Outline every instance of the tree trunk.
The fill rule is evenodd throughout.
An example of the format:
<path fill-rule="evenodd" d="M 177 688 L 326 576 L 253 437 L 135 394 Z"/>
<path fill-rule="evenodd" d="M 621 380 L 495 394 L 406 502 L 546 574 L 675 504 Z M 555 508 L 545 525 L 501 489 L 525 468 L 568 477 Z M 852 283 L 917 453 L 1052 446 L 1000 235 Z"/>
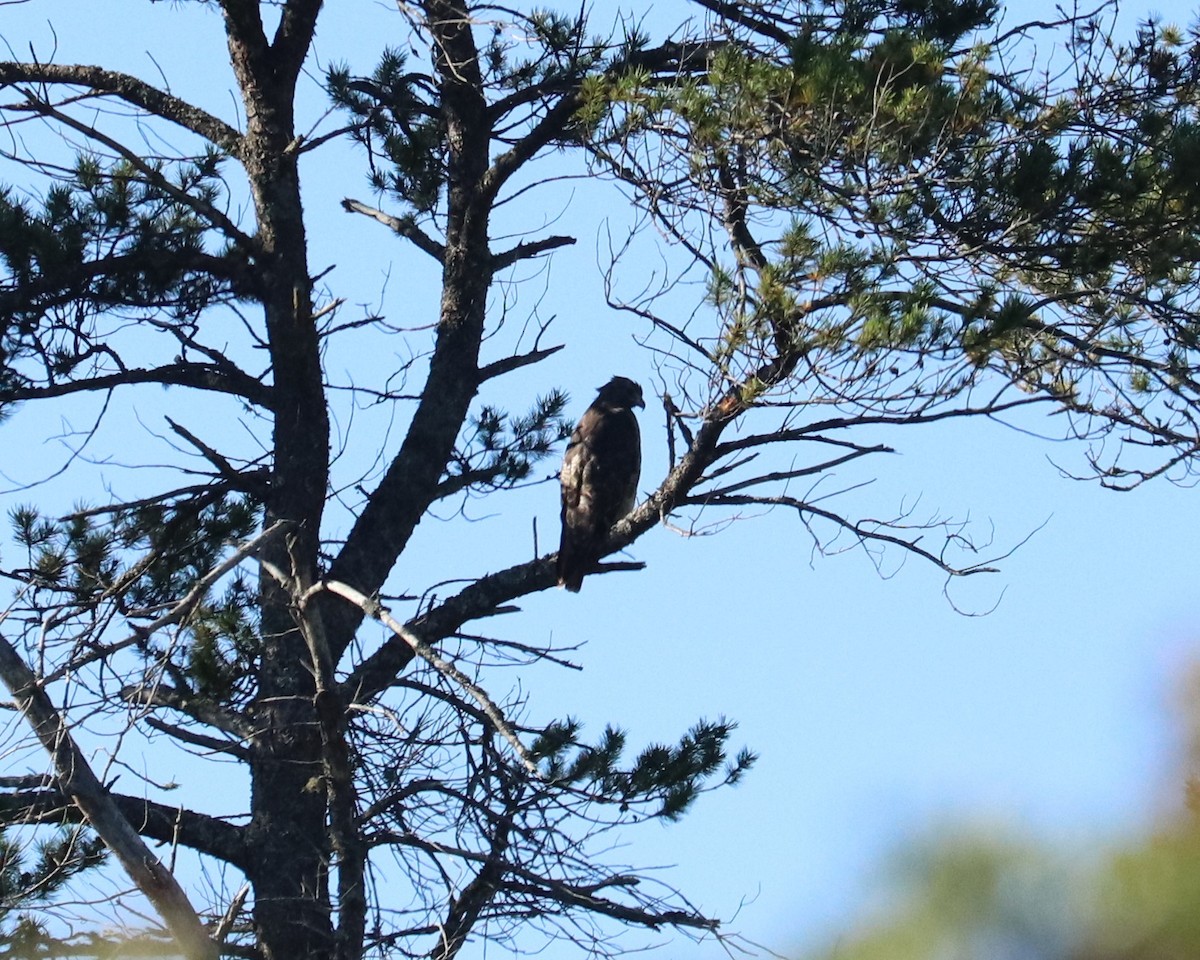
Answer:
<path fill-rule="evenodd" d="M 254 919 L 263 956 L 269 960 L 317 960 L 335 955 L 328 887 L 329 851 L 326 845 L 326 794 L 322 779 L 322 741 L 314 704 L 315 691 L 308 649 L 295 620 L 290 586 L 315 579 L 318 540 L 328 476 L 328 424 L 317 333 L 313 319 L 304 222 L 294 144 L 293 105 L 296 79 L 311 37 L 319 2 L 289 4 L 272 42 L 266 42 L 256 4 L 223 2 L 231 58 L 246 108 L 247 126 L 241 158 L 251 185 L 258 228 L 256 262 L 260 279 L 276 397 L 271 484 L 263 523 L 288 522 L 289 534 L 266 549 L 260 583 L 261 641 L 251 774 L 248 877 L 254 888 Z M 291 578 L 292 584 L 278 584 L 272 570 Z"/>

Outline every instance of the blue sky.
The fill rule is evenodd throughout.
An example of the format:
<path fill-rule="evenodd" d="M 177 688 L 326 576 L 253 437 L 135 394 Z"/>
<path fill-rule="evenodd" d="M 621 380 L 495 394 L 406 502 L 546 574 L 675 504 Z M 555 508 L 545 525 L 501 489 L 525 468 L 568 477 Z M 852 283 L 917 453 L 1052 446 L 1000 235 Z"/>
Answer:
<path fill-rule="evenodd" d="M 993 423 L 959 423 L 884 436 L 898 451 L 844 472 L 838 482 L 877 478 L 851 501 L 862 514 L 893 512 L 905 505 L 973 521 L 980 536 L 994 535 L 997 554 L 1030 537 L 996 574 L 949 585 L 953 604 L 988 616 L 962 616 L 943 595 L 944 577 L 917 559 L 888 555 L 883 578 L 862 553 L 817 557 L 801 524 L 783 512 L 743 519 L 713 536 L 685 538 L 659 527 L 629 551 L 647 571 L 591 578 L 577 597 L 560 591 L 529 598 L 500 628 L 513 637 L 580 644 L 581 673 L 541 669 L 520 676 L 533 720 L 575 714 L 596 734 L 610 720 L 630 729 L 632 742 L 673 738 L 698 717 L 730 716 L 741 723 L 737 738 L 762 756 L 742 786 L 704 798 L 681 824 L 627 830 L 617 859 L 666 867 L 665 879 L 750 939 L 780 950 L 832 931 L 870 888 L 878 860 L 905 837 L 960 817 L 1003 823 L 1056 841 L 1079 844 L 1138 828 L 1157 808 L 1178 802 L 1183 786 L 1170 777 L 1176 749 L 1166 702 L 1194 652 L 1200 618 L 1196 493 L 1161 481 L 1122 495 L 1063 478 L 1054 463 L 1081 468 L 1081 448 L 1045 442 Z M 580 237 L 523 291 L 570 349 L 509 381 L 508 398 L 562 385 L 572 391 L 572 415 L 583 411 L 595 387 L 617 372 L 656 387 L 649 357 L 634 342 L 635 324 L 604 309 L 597 264 L 624 217 L 614 193 L 578 181 L 559 184 L 519 214 L 521 226 Z M 196 5 L 36 0 L 0 10 L 0 33 L 20 58 L 32 41 L 40 56 L 63 62 L 102 62 L 158 81 L 160 66 L 175 92 L 233 120 L 237 115 L 224 71 L 219 17 Z M 428 323 L 436 297 L 431 266 L 375 225 L 339 210 L 342 195 L 371 200 L 355 153 L 335 147 L 310 159 L 305 197 L 317 270 L 334 263 L 330 292 L 413 325 Z M 424 521 L 395 581 L 481 574 L 529 556 L 535 518 L 544 551 L 557 528 L 557 489 L 547 483 L 472 507 L 476 523 Z M 359 73 L 371 69 L 377 38 L 403 26 L 384 4 L 332 5 L 316 45 L 321 63 L 348 58 Z M 3 427 L 6 449 L 32 451 L 2 468 L 15 481 L 44 476 L 61 447 L 43 441 L 63 415 L 22 411 Z M 157 431 L 153 396 L 135 395 L 100 442 L 159 447 L 133 417 Z M 399 349 L 353 345 L 328 359 L 331 375 L 379 376 L 403 357 Z M 661 416 L 652 401 L 643 415 L 646 490 L 665 458 Z M 130 496 L 144 479 L 110 462 L 87 468 L 92 490 L 105 483 Z M 7 500 L 45 496 L 68 505 L 83 488 L 76 477 Z M 355 457 L 387 428 L 365 415 L 354 424 Z M 668 954 L 717 959 L 720 945 L 668 947 Z M 1020 426 L 1053 434 L 1058 425 L 1028 416 Z M 493 692 L 517 679 L 500 673 Z"/>

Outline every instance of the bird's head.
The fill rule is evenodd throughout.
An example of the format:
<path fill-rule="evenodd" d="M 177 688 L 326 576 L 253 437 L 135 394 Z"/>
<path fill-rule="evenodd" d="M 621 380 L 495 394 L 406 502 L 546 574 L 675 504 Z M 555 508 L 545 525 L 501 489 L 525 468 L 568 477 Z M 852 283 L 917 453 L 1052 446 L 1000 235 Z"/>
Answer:
<path fill-rule="evenodd" d="M 611 380 L 599 389 L 597 400 L 614 407 L 641 408 L 645 407 L 642 388 L 638 383 L 628 378 L 620 376 L 614 376 Z"/>

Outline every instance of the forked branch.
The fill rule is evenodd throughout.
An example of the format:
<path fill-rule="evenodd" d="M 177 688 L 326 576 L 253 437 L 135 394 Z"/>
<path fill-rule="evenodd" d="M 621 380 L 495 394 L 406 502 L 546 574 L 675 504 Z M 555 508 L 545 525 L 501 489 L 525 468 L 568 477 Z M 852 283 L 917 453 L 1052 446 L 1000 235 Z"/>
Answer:
<path fill-rule="evenodd" d="M 335 594 L 359 607 L 368 616 L 382 623 L 410 647 L 414 653 L 468 692 L 504 739 L 509 742 L 527 770 L 536 777 L 540 777 L 540 772 L 534 759 L 500 709 L 485 691 L 454 666 L 439 656 L 436 651 L 410 630 L 393 618 L 385 607 L 357 590 L 341 582 L 326 580 L 312 586 L 301 600 L 301 607 L 314 595 L 323 591 Z"/>

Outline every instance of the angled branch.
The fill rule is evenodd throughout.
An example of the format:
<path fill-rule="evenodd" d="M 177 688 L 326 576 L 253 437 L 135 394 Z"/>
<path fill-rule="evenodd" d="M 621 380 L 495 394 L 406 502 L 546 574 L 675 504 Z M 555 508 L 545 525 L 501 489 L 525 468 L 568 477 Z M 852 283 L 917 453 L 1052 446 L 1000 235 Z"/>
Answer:
<path fill-rule="evenodd" d="M 531 351 L 527 353 L 504 358 L 481 367 L 479 371 L 479 382 L 483 382 L 508 373 L 516 369 L 539 362 L 563 349 L 565 345 L 560 344 L 555 346 Z"/>
<path fill-rule="evenodd" d="M 119 806 L 96 776 L 86 758 L 76 744 L 66 724 L 30 670 L 7 639 L 0 635 L 0 677 L 11 692 L 19 709 L 52 759 L 56 777 L 62 791 L 81 812 L 119 861 L 131 880 L 153 905 L 168 927 L 182 952 L 191 960 L 216 960 L 217 952 L 196 911 L 172 874 L 152 853 Z"/>
<path fill-rule="evenodd" d="M 322 591 L 328 591 L 356 605 L 369 616 L 385 625 L 415 653 L 441 673 L 459 685 L 476 701 L 496 730 L 513 748 L 528 771 L 535 776 L 540 776 L 537 764 L 499 708 L 485 691 L 454 666 L 443 659 L 415 633 L 396 621 L 382 605 L 343 583 L 326 580 L 312 586 L 302 601 L 302 605 L 311 596 Z M 343 689 L 354 690 L 347 684 L 343 684 Z"/>
<path fill-rule="evenodd" d="M 220 476 L 231 484 L 245 484 L 246 478 L 243 472 L 232 465 L 228 460 L 212 447 L 205 443 L 190 431 L 168 416 L 164 418 L 174 432 L 198 450 L 204 458 L 216 468 Z M 279 528 L 280 524 L 276 523 L 271 529 Z M 263 537 L 258 537 L 255 542 L 262 542 Z"/>
<path fill-rule="evenodd" d="M 533 258 L 545 252 L 576 243 L 576 238 L 569 236 L 552 236 L 536 241 L 519 243 L 515 247 L 492 256 L 492 268 L 496 273 L 521 260 Z"/>
<path fill-rule="evenodd" d="M 774 471 L 762 474 L 718 488 L 701 491 L 694 496 L 688 498 L 688 502 L 703 503 L 710 502 L 710 498 L 721 498 L 741 490 L 768 483 L 781 482 L 824 473 L 829 470 L 873 453 L 895 453 L 893 448 L 881 444 L 876 446 L 858 448 L 840 457 L 809 466 L 783 471 Z M 713 473 L 703 479 L 713 479 L 717 474 Z"/>
<path fill-rule="evenodd" d="M 488 202 L 493 201 L 504 183 L 540 150 L 561 136 L 576 112 L 584 104 L 580 90 L 576 88 L 561 98 L 534 127 L 527 135 L 523 137 L 509 150 L 497 157 L 483 178 L 480 189 Z"/>
<path fill-rule="evenodd" d="M 19 83 L 55 83 L 87 87 L 99 94 L 110 95 L 188 130 L 233 156 L 237 156 L 242 145 L 242 137 L 239 131 L 218 118 L 131 75 L 86 65 L 65 65 L 5 62 L 0 64 L 0 85 Z"/>
<path fill-rule="evenodd" d="M 198 499 L 203 495 L 206 502 L 214 502 L 216 498 L 231 487 L 227 484 L 216 482 L 209 482 L 174 489 L 166 492 L 146 497 L 76 510 L 61 516 L 58 520 L 63 521 L 108 515 L 134 510 L 142 507 L 191 498 Z"/>
<path fill-rule="evenodd" d="M 473 486 L 489 483 L 503 476 L 507 469 L 507 465 L 499 464 L 488 469 L 481 469 L 469 470 L 449 476 L 440 482 L 435 491 L 435 500 L 442 500 L 468 489 Z"/>
<path fill-rule="evenodd" d="M 207 736 L 178 725 L 168 723 L 154 716 L 146 716 L 145 721 L 148 726 L 177 740 L 210 752 L 224 754 L 245 762 L 249 762 L 253 755 L 250 749 L 233 740 Z"/>
<path fill-rule="evenodd" d="M 218 729 L 234 737 L 250 741 L 257 733 L 255 726 L 244 717 L 220 708 L 213 703 L 190 692 L 178 690 L 160 682 L 152 687 L 140 685 L 130 685 L 121 689 L 121 696 L 126 702 L 148 707 L 163 707 L 174 710 L 196 721 Z"/>
<path fill-rule="evenodd" d="M 170 266 L 206 274 L 226 281 L 234 295 L 249 298 L 254 294 L 254 279 L 245 259 L 214 255 L 200 250 L 160 252 L 156 255 L 170 261 Z M 23 304 L 35 304 L 40 308 L 58 307 L 75 303 L 79 298 L 79 290 L 58 291 L 56 297 L 54 288 L 43 277 L 23 279 L 19 285 L 11 285 L 4 292 L 5 299 Z M 116 253 L 72 264 L 70 277 L 77 282 L 126 274 L 144 269 L 147 260 L 143 254 L 138 256 Z M 218 352 L 181 337 L 178 328 L 150 319 L 149 324 L 173 333 L 189 346 L 206 354 L 215 363 L 221 363 L 230 370 L 239 370 L 234 364 Z M 119 301 L 119 305 L 152 306 L 152 302 L 137 302 L 133 297 Z M 117 298 L 94 297 L 96 302 L 106 306 L 118 304 Z"/>
<path fill-rule="evenodd" d="M 591 912 L 629 923 L 656 929 L 662 926 L 686 927 L 710 930 L 716 930 L 720 925 L 720 921 L 681 910 L 654 911 L 643 907 L 626 905 L 607 898 L 597 896 L 595 891 L 602 886 L 597 884 L 581 887 L 552 879 L 532 878 L 533 883 L 505 882 L 505 889 L 515 893 L 542 896 L 548 895 L 565 905 L 583 908 Z M 614 878 L 606 886 L 632 886 L 634 881 L 627 878 Z"/>
<path fill-rule="evenodd" d="M 755 33 L 765 37 L 787 49 L 795 40 L 792 34 L 780 27 L 777 19 L 764 19 L 753 15 L 753 5 L 731 3 L 724 0 L 694 0 L 702 7 L 716 14 L 723 19 L 743 26 Z"/>
<path fill-rule="evenodd" d="M 342 200 L 342 208 L 348 212 L 358 213 L 369 217 L 386 226 L 398 235 L 410 241 L 419 249 L 428 254 L 440 263 L 444 261 L 445 251 L 444 246 L 422 231 L 410 216 L 396 217 L 354 199 L 346 198 Z"/>

